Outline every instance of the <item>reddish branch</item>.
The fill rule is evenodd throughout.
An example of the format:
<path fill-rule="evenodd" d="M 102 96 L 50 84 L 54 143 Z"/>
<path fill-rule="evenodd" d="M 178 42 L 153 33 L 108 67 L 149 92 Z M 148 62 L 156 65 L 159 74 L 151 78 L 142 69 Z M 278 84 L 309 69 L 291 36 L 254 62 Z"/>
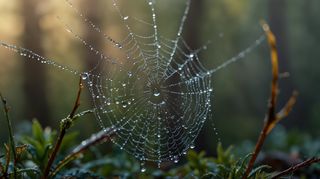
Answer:
<path fill-rule="evenodd" d="M 105 142 L 110 140 L 110 136 L 111 138 L 115 131 L 115 129 L 113 128 L 107 128 L 94 135 L 92 135 L 92 137 L 84 141 L 77 147 L 66 157 L 61 161 L 59 162 L 53 171 L 50 176 L 52 177 L 56 175 L 60 170 L 70 162 L 81 156 L 81 154 L 88 150 L 91 146 L 97 145 Z"/>
<path fill-rule="evenodd" d="M 287 103 L 282 110 L 278 113 L 276 113 L 276 108 L 278 92 L 279 71 L 278 56 L 276 45 L 276 39 L 274 35 L 271 31 L 269 27 L 266 23 L 263 23 L 262 25 L 267 37 L 269 45 L 271 49 L 272 76 L 272 80 L 271 91 L 268 109 L 268 112 L 266 116 L 263 128 L 261 132 L 257 143 L 256 144 L 254 151 L 246 169 L 245 173 L 242 178 L 244 179 L 248 178 L 249 175 L 260 152 L 266 138 L 275 126 L 275 125 L 289 114 L 293 107 L 296 102 L 296 99 L 298 94 L 295 90 L 291 97 L 288 101 Z"/>
<path fill-rule="evenodd" d="M 280 177 L 288 175 L 302 168 L 307 167 L 315 163 L 319 163 L 320 162 L 320 158 L 316 158 L 314 157 L 312 158 L 311 158 L 294 166 L 291 167 L 275 175 L 270 179 L 273 179 L 280 178 Z"/>
<path fill-rule="evenodd" d="M 83 87 L 82 80 L 82 78 L 80 78 L 79 85 L 79 87 L 76 100 L 73 108 L 70 114 L 67 118 L 62 120 L 60 125 L 60 130 L 57 141 L 53 150 L 52 154 L 51 154 L 48 162 L 43 174 L 42 179 L 47 179 L 50 172 L 51 167 L 61 146 L 63 139 L 68 129 L 71 127 L 73 119 L 75 116 L 75 114 L 80 105 L 80 98 Z"/>

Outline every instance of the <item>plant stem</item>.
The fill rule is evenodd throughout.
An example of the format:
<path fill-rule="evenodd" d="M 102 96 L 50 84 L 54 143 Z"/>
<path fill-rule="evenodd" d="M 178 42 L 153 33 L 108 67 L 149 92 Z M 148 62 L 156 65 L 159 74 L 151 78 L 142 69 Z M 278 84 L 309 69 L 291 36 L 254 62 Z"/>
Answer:
<path fill-rule="evenodd" d="M 50 171 L 52 165 L 58 153 L 65 135 L 67 131 L 72 125 L 75 114 L 80 105 L 80 98 L 82 90 L 83 88 L 82 79 L 80 76 L 79 87 L 75 103 L 73 108 L 71 112 L 68 117 L 60 121 L 60 129 L 57 141 L 54 147 L 52 154 L 51 154 L 48 162 L 43 174 L 42 179 L 44 179 L 48 178 Z"/>
<path fill-rule="evenodd" d="M 105 142 L 111 139 L 109 138 L 114 134 L 115 130 L 114 128 L 107 128 L 94 135 L 90 136 L 92 137 L 88 139 L 81 142 L 81 145 L 77 146 L 70 154 L 61 161 L 58 164 L 51 174 L 51 177 L 56 175 L 62 168 L 70 162 L 74 160 L 91 147 Z"/>
<path fill-rule="evenodd" d="M 310 166 L 311 165 L 315 163 L 319 163 L 320 162 L 320 158 L 316 158 L 315 157 L 311 158 L 294 166 L 291 167 L 271 177 L 273 178 L 270 179 L 274 179 L 279 178 L 283 176 L 285 176 L 298 170 L 299 169 Z"/>
<path fill-rule="evenodd" d="M 14 174 L 14 178 L 17 178 L 16 163 L 17 155 L 16 157 L 15 143 L 13 135 L 13 133 L 11 121 L 9 117 L 9 108 L 7 104 L 7 102 L 4 98 L 0 92 L 0 97 L 4 107 L 5 117 L 7 122 L 7 126 L 9 131 L 9 136 L 10 142 L 9 140 L 10 145 L 13 155 L 13 162 Z"/>
<path fill-rule="evenodd" d="M 264 31 L 265 31 L 271 51 L 272 76 L 271 92 L 269 101 L 268 112 L 265 119 L 264 125 L 257 142 L 253 153 L 251 158 L 247 166 L 245 173 L 241 179 L 247 179 L 261 150 L 266 138 L 271 131 L 275 126 L 275 125 L 289 114 L 296 101 L 298 93 L 295 91 L 283 109 L 278 113 L 275 112 L 276 108 L 278 92 L 279 70 L 278 58 L 278 54 L 276 46 L 276 39 L 274 35 L 267 24 L 263 22 L 262 25 Z"/>

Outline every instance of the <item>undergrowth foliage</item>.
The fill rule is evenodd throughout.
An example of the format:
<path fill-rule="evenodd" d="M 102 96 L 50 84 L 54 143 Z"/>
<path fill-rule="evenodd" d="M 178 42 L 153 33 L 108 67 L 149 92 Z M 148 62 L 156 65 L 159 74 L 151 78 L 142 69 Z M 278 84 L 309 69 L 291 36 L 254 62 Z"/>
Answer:
<path fill-rule="evenodd" d="M 271 59 L 273 67 L 273 78 L 269 109 L 262 132 L 255 148 L 254 152 L 241 156 L 236 155 L 232 147 L 225 149 L 219 144 L 216 151 L 217 157 L 209 157 L 203 152 L 198 153 L 192 150 L 188 151 L 184 164 L 176 167 L 172 168 L 170 163 L 166 164 L 161 170 L 156 167 L 146 170 L 146 168 L 140 168 L 140 163 L 129 156 L 125 153 L 113 149 L 112 154 L 107 154 L 100 152 L 98 144 L 109 142 L 113 138 L 118 137 L 115 134 L 118 129 L 115 127 L 106 128 L 79 143 L 75 142 L 78 138 L 77 132 L 69 132 L 68 130 L 80 120 L 82 116 L 94 113 L 94 111 L 84 111 L 77 114 L 77 110 L 80 105 L 80 97 L 83 86 L 82 82 L 83 78 L 80 78 L 79 88 L 75 102 L 71 112 L 68 116 L 60 121 L 60 131 L 55 131 L 49 127 L 43 128 L 36 119 L 32 121 L 30 133 L 22 135 L 16 139 L 13 131 L 12 122 L 10 118 L 10 108 L 2 95 L 0 95 L 3 106 L 4 115 L 7 125 L 9 140 L 2 148 L 0 155 L 0 178 L 99 178 L 110 177 L 133 178 L 137 177 L 142 178 L 150 178 L 154 177 L 163 178 L 228 178 L 232 179 L 245 178 L 254 178 L 258 179 L 269 178 L 277 178 L 288 175 L 294 175 L 294 172 L 298 170 L 319 162 L 320 158 L 313 157 L 304 161 L 302 160 L 298 162 L 294 165 L 281 172 L 276 172 L 273 168 L 262 163 L 256 163 L 257 156 L 260 152 L 266 138 L 279 121 L 289 114 L 295 102 L 297 94 L 295 92 L 284 108 L 279 113 L 275 113 L 274 108 L 278 91 L 277 78 L 278 80 L 278 63 L 275 38 L 267 25 L 263 24 L 265 30 L 271 47 Z M 297 173 L 297 176 L 311 177 L 315 177 L 320 168 L 319 163 L 301 173 Z M 316 149 L 320 149 L 320 145 L 316 145 Z M 2 124 L 1 130 L 6 130 Z M 300 141 L 308 141 L 304 139 Z"/>

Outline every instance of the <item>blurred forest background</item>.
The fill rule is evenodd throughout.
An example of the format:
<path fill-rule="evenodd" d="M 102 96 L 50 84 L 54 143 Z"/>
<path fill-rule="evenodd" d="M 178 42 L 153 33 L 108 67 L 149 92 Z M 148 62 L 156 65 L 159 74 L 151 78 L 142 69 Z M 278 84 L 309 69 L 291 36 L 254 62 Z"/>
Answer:
<path fill-rule="evenodd" d="M 320 72 L 319 68 L 320 46 L 320 29 L 319 12 L 320 1 L 316 0 L 303 1 L 299 0 L 244 0 L 240 1 L 230 0 L 193 0 L 190 13 L 184 31 L 184 37 L 191 47 L 195 49 L 211 41 L 207 51 L 201 52 L 201 59 L 207 68 L 213 68 L 230 58 L 253 43 L 263 34 L 259 22 L 262 18 L 270 24 L 278 39 L 281 72 L 289 72 L 291 77 L 281 79 L 280 104 L 284 104 L 294 88 L 300 92 L 298 103 L 289 117 L 281 124 L 291 130 L 300 130 L 316 136 L 320 136 Z M 269 58 L 269 51 L 266 41 L 242 60 L 213 75 L 214 98 L 213 105 L 213 118 L 207 121 L 198 139 L 197 149 L 212 149 L 220 138 L 224 144 L 237 144 L 247 140 L 255 140 L 262 126 L 269 94 L 271 73 Z M 96 33 L 84 23 L 78 15 L 62 0 L 0 0 L 0 40 L 21 46 L 63 64 L 79 70 L 87 69 L 95 65 L 92 60 L 93 56 L 79 41 L 66 32 L 63 23 L 57 20 L 57 16 L 81 34 L 84 39 L 101 49 L 108 50 L 104 45 L 102 36 Z M 12 108 L 12 116 L 17 132 L 23 131 L 25 121 L 29 121 L 33 118 L 38 118 L 42 124 L 58 128 L 59 120 L 68 114 L 72 108 L 77 89 L 78 77 L 70 73 L 64 72 L 47 65 L 43 65 L 19 56 L 8 50 L 0 47 L 0 90 L 7 98 Z M 73 0 L 74 5 L 104 31 L 112 36 L 117 37 L 126 32 L 121 21 L 110 0 Z M 160 33 L 171 38 L 176 33 L 185 5 L 185 0 L 157 0 L 156 9 L 159 20 Z M 126 14 L 151 21 L 150 10 L 145 1 L 138 1 L 120 0 L 120 7 Z M 98 122 L 91 116 L 79 123 L 75 128 L 82 129 L 81 135 L 86 137 L 99 130 Z M 90 98 L 86 89 L 82 99 L 83 104 L 80 109 L 90 109 Z M 6 139 L 7 131 L 2 128 L 0 130 L 1 142 Z M 214 135 L 214 126 L 218 131 L 218 136 Z M 5 121 L 0 119 L 0 126 L 4 125 Z M 142 28 L 144 24 L 136 24 Z"/>

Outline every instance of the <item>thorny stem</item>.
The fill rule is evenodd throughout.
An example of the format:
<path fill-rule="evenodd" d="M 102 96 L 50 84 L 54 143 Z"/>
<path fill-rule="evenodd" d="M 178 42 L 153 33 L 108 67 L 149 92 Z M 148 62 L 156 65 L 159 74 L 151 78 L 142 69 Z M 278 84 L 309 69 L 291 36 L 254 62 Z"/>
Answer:
<path fill-rule="evenodd" d="M 302 168 L 307 167 L 315 163 L 319 163 L 320 162 L 320 158 L 316 158 L 314 157 L 312 158 L 311 158 L 298 164 L 291 167 L 271 177 L 273 178 L 270 179 L 274 179 L 279 178 L 283 176 L 285 176 L 298 170 Z"/>
<path fill-rule="evenodd" d="M 17 178 L 16 163 L 17 155 L 16 157 L 15 143 L 13 135 L 13 133 L 11 121 L 9 117 L 9 107 L 8 107 L 6 99 L 5 100 L 1 93 L 0 92 L 0 97 L 4 107 L 5 116 L 6 118 L 9 132 L 10 144 L 11 149 L 13 154 L 13 164 L 14 174 L 14 178 Z M 6 170 L 5 175 L 7 175 L 7 171 Z M 10 156 L 10 151 L 9 154 Z"/>
<path fill-rule="evenodd" d="M 67 131 L 71 126 L 76 112 L 80 105 L 80 98 L 83 87 L 82 80 L 82 79 L 80 76 L 79 87 L 76 100 L 73 108 L 71 112 L 68 117 L 60 121 L 60 130 L 57 141 L 54 147 L 52 154 L 51 154 L 48 162 L 43 174 L 42 179 L 47 179 L 50 172 L 51 167 L 61 146 L 63 139 Z"/>
<path fill-rule="evenodd" d="M 264 125 L 257 142 L 253 153 L 251 158 L 246 169 L 245 173 L 242 178 L 243 179 L 247 179 L 249 175 L 260 152 L 266 138 L 271 131 L 275 126 L 275 125 L 289 114 L 296 101 L 296 100 L 298 93 L 295 91 L 283 109 L 278 113 L 275 112 L 277 102 L 278 90 L 279 72 L 278 55 L 276 45 L 276 39 L 274 35 L 271 31 L 268 25 L 264 22 L 262 22 L 262 26 L 264 31 L 265 31 L 271 51 L 272 74 L 272 80 L 271 91 L 268 109 L 268 112 L 265 119 Z"/>

